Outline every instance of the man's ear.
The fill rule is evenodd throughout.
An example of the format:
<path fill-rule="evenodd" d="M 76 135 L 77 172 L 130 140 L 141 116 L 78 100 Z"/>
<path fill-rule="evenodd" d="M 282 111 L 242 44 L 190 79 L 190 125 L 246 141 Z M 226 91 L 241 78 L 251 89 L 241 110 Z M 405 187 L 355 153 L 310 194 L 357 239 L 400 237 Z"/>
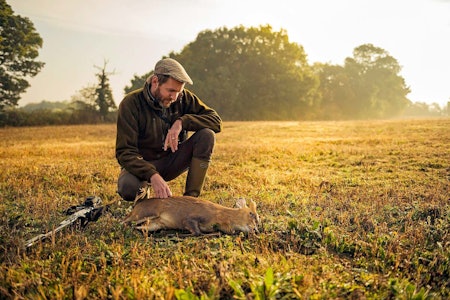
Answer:
<path fill-rule="evenodd" d="M 156 87 L 159 83 L 158 77 L 155 75 L 153 75 L 151 79 L 151 85 Z"/>

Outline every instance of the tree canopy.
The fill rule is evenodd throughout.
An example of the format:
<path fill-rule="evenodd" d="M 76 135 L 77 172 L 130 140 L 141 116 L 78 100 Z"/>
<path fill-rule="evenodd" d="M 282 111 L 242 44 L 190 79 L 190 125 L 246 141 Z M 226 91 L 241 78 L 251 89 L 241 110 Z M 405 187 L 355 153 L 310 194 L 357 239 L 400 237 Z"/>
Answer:
<path fill-rule="evenodd" d="M 384 118 L 397 115 L 411 103 L 406 96 L 410 91 L 400 73 L 401 67 L 396 59 L 389 55 L 389 53 L 383 49 L 370 44 L 365 44 L 355 48 L 353 52 L 353 57 L 346 57 L 344 66 L 321 64 L 316 65 L 316 69 L 319 74 L 320 82 L 321 101 L 320 106 L 320 115 L 326 118 L 342 118 L 346 119 L 353 118 Z"/>
<path fill-rule="evenodd" d="M 298 118 L 306 114 L 309 106 L 314 100 L 315 92 L 318 82 L 308 61 L 303 47 L 295 43 L 289 42 L 287 33 L 283 29 L 277 32 L 272 30 L 270 25 L 265 26 L 246 28 L 241 26 L 230 29 L 224 27 L 214 31 L 208 30 L 199 33 L 195 41 L 185 46 L 180 53 L 171 53 L 169 56 L 179 61 L 185 66 L 194 82 L 192 89 L 196 93 L 210 105 L 216 109 L 224 119 L 235 120 L 261 120 L 268 119 L 277 120 Z"/>
<path fill-rule="evenodd" d="M 28 18 L 15 15 L 11 7 L 7 4 L 5 0 L 0 0 L 0 110 L 7 106 L 16 106 L 21 94 L 30 86 L 26 78 L 32 77 L 38 74 L 44 65 L 44 62 L 35 61 L 38 55 L 38 51 L 42 46 L 43 40 L 36 31 L 33 24 Z"/>
<path fill-rule="evenodd" d="M 308 109 L 314 101 L 318 84 L 318 80 L 307 60 L 303 47 L 295 43 L 289 42 L 288 36 L 285 30 L 273 31 L 270 25 L 265 26 L 246 28 L 241 26 L 230 29 L 224 27 L 213 31 L 207 30 L 199 33 L 195 41 L 191 42 L 178 53 L 172 52 L 168 56 L 179 61 L 186 69 L 194 82 L 194 86 L 187 86 L 209 105 L 218 111 L 223 118 L 229 120 L 271 120 L 297 119 L 308 113 Z M 130 86 L 125 88 L 126 93 L 143 86 L 144 81 L 152 72 L 139 77 L 135 75 Z"/>

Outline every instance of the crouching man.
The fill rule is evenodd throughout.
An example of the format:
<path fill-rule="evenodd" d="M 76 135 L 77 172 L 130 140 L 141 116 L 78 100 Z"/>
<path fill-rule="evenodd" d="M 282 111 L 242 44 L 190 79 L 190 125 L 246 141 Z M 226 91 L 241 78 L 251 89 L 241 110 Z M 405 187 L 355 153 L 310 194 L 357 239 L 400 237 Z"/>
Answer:
<path fill-rule="evenodd" d="M 221 132 L 222 120 L 215 110 L 211 109 L 194 94 L 185 88 L 185 83 L 194 84 L 181 64 L 173 59 L 167 58 L 161 60 L 156 63 L 153 74 L 146 81 L 143 87 L 128 94 L 119 105 L 117 125 L 116 152 L 116 157 L 122 169 L 118 179 L 118 193 L 124 200 L 133 201 L 140 189 L 150 184 L 154 194 L 153 197 L 164 198 L 172 196 L 171 190 L 167 182 L 172 180 L 188 170 L 184 195 L 197 197 L 200 195 L 215 143 L 215 133 Z M 191 137 L 187 137 L 188 130 L 194 132 Z"/>

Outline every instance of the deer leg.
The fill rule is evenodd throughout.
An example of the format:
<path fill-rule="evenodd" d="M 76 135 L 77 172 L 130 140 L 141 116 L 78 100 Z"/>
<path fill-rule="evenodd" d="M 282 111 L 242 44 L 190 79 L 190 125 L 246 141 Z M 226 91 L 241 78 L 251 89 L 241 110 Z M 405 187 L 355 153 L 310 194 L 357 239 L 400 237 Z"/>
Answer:
<path fill-rule="evenodd" d="M 194 219 L 190 219 L 183 222 L 184 227 L 188 230 L 194 235 L 201 235 L 201 231 L 199 227 L 199 223 L 198 221 Z"/>

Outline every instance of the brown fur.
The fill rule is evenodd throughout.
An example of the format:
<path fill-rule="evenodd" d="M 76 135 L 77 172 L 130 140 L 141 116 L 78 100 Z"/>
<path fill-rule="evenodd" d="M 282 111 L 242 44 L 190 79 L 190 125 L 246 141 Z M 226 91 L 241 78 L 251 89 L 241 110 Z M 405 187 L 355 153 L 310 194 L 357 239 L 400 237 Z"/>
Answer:
<path fill-rule="evenodd" d="M 123 222 L 128 223 L 134 222 L 138 229 L 152 231 L 156 231 L 162 229 L 172 229 L 187 230 L 196 235 L 218 231 L 230 234 L 237 232 L 235 231 L 250 232 L 257 231 L 257 227 L 259 223 L 259 217 L 256 211 L 256 203 L 251 200 L 249 208 L 244 199 L 240 199 L 236 202 L 239 208 L 228 208 L 212 202 L 191 197 L 184 196 L 182 197 L 174 197 L 159 199 L 160 198 L 141 199 L 136 202 L 131 212 Z"/>

